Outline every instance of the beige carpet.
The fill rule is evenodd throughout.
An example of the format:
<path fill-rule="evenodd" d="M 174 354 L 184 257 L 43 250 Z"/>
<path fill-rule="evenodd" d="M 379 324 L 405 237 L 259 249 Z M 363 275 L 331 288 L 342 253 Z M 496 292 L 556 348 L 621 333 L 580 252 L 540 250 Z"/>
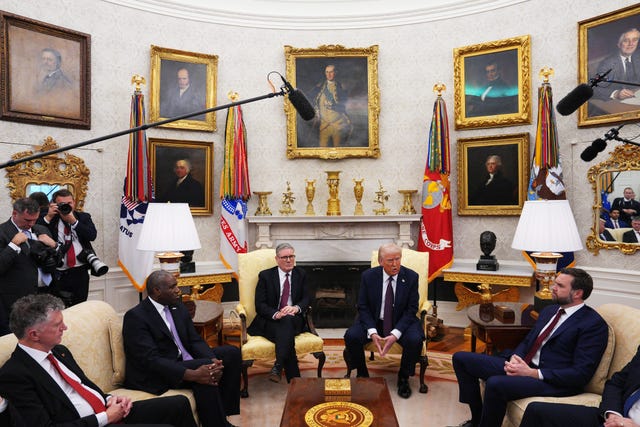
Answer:
<path fill-rule="evenodd" d="M 456 425 L 468 418 L 468 406 L 458 403 L 458 390 L 451 364 L 451 354 L 429 351 L 430 364 L 424 377 L 430 391 L 426 394 L 417 393 L 419 381 L 416 375 L 409 380 L 414 394 L 408 399 L 403 399 L 398 396 L 395 389 L 397 372 L 399 365 L 399 356 L 378 357 L 373 361 L 367 361 L 371 376 L 383 376 L 389 386 L 395 411 L 401 427 L 407 426 L 440 427 L 448 425 Z M 230 417 L 232 423 L 243 427 L 264 426 L 279 426 L 288 388 L 284 379 L 279 383 L 269 382 L 267 375 L 273 363 L 256 362 L 249 370 L 249 398 L 241 400 L 241 415 Z M 342 358 L 342 346 L 324 346 L 327 359 L 323 372 L 324 378 L 342 378 L 346 373 L 346 367 Z M 309 355 L 300 361 L 301 373 L 303 377 L 316 377 L 317 360 L 313 356 Z M 415 375 L 419 374 L 419 367 L 417 366 Z"/>

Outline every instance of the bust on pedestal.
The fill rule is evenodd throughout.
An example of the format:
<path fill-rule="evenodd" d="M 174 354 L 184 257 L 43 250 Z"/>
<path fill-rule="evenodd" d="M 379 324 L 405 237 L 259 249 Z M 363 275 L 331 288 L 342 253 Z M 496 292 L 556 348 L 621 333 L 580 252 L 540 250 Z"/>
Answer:
<path fill-rule="evenodd" d="M 499 264 L 494 255 L 491 255 L 491 252 L 495 249 L 496 241 L 496 236 L 493 232 L 489 231 L 483 231 L 480 236 L 480 246 L 483 253 L 480 258 L 476 266 L 476 270 L 491 271 L 497 271 L 499 268 Z"/>

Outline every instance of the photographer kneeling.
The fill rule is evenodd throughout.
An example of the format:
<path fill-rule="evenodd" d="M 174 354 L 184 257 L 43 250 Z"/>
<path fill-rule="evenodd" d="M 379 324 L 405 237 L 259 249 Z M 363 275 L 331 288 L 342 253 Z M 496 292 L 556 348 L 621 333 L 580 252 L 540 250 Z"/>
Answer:
<path fill-rule="evenodd" d="M 89 254 L 95 256 L 91 244 L 97 237 L 97 231 L 89 213 L 75 211 L 75 201 L 71 192 L 66 189 L 61 189 L 52 195 L 47 214 L 38 218 L 38 223 L 47 226 L 51 234 L 61 247 L 64 255 L 62 264 L 58 266 L 54 274 L 56 278 L 56 291 L 68 307 L 87 300 L 89 284 L 89 273 L 92 263 L 87 258 Z"/>

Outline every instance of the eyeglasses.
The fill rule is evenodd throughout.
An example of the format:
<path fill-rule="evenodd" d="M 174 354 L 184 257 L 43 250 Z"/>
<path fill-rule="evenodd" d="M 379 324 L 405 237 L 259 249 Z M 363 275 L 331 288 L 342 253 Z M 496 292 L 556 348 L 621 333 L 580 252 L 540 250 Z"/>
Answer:
<path fill-rule="evenodd" d="M 287 256 L 279 256 L 278 258 L 282 260 L 294 260 L 296 256 L 294 255 L 289 255 Z"/>

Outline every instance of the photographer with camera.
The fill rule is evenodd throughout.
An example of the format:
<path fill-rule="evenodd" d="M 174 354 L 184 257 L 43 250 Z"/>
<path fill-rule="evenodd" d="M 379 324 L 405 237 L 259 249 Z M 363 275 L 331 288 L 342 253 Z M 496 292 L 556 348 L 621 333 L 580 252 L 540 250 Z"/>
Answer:
<path fill-rule="evenodd" d="M 48 292 L 52 279 L 52 275 L 38 265 L 36 254 L 45 253 L 50 250 L 55 253 L 56 243 L 52 238 L 47 228 L 36 224 L 39 214 L 39 206 L 37 201 L 29 198 L 20 198 L 13 205 L 12 217 L 4 223 L 0 224 L 0 335 L 9 334 L 8 319 L 12 304 L 18 299 L 29 294 Z"/>
<path fill-rule="evenodd" d="M 38 223 L 47 226 L 51 234 L 61 247 L 60 251 L 64 255 L 62 264 L 57 268 L 54 274 L 56 281 L 56 292 L 68 307 L 87 300 L 89 284 L 89 270 L 91 266 L 87 259 L 87 255 L 94 254 L 91 244 L 97 237 L 97 231 L 89 213 L 75 211 L 75 201 L 72 193 L 66 189 L 60 189 L 51 196 L 51 201 L 47 214 L 38 218 Z"/>

